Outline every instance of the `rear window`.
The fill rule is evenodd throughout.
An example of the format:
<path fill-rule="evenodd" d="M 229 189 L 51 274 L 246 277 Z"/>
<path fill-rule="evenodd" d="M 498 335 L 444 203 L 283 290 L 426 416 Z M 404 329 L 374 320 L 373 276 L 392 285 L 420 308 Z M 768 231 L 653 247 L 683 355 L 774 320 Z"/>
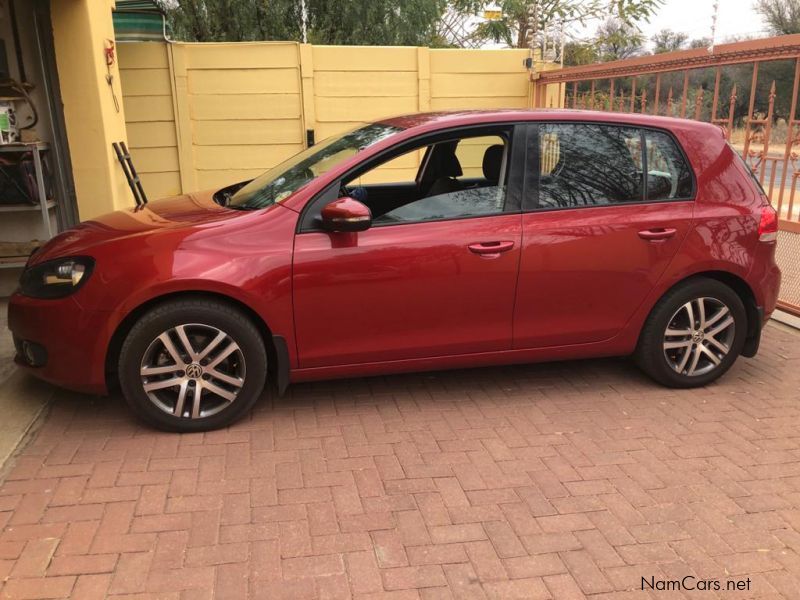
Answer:
<path fill-rule="evenodd" d="M 539 204 L 541 208 L 571 208 L 641 201 L 643 197 L 641 170 L 641 146 L 639 131 L 635 128 L 579 123 L 559 124 L 540 125 L 540 149 Z"/>
<path fill-rule="evenodd" d="M 644 135 L 647 151 L 647 201 L 659 200 L 688 199 L 693 198 L 693 180 L 690 168 L 683 154 L 671 136 L 664 132 L 649 130 L 644 130 Z"/>
<path fill-rule="evenodd" d="M 682 152 L 670 135 L 664 132 L 625 126 L 588 123 L 550 123 L 539 125 L 539 208 L 572 208 L 636 202 L 692 199 L 694 190 L 692 172 Z"/>

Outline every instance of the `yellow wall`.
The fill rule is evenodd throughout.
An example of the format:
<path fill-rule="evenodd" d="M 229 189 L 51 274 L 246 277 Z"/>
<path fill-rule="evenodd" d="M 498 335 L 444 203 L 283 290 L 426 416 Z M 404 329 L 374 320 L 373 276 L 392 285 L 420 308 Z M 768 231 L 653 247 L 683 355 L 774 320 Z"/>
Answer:
<path fill-rule="evenodd" d="M 431 79 L 431 110 L 447 110 L 461 108 L 481 109 L 492 108 L 524 108 L 528 106 L 529 86 L 528 72 L 523 63 L 529 55 L 528 50 L 472 50 L 440 49 L 430 51 L 431 63 L 430 67 Z"/>
<path fill-rule="evenodd" d="M 126 140 L 126 122 L 117 64 L 111 67 L 112 87 L 106 82 L 107 69 L 104 52 L 105 40 L 114 40 L 112 16 L 113 0 L 51 0 L 51 8 L 54 42 L 69 145 L 80 218 L 85 219 L 134 203 L 123 173 L 111 146 L 112 142 Z M 113 93 L 118 97 L 119 111 L 114 106 Z"/>
<path fill-rule="evenodd" d="M 146 43 L 120 44 L 120 73 L 123 89 L 129 148 L 134 158 L 134 164 L 146 191 L 155 197 L 179 194 L 182 188 L 181 184 L 173 101 L 173 84 L 169 61 L 169 50 L 167 44 Z"/>
<path fill-rule="evenodd" d="M 478 108 L 523 108 L 530 105 L 530 81 L 523 63 L 527 50 L 457 50 L 408 47 L 362 47 L 318 46 L 278 42 L 202 44 L 182 43 L 135 43 L 120 45 L 122 85 L 133 157 L 149 196 L 154 198 L 184 191 L 212 188 L 253 177 L 304 148 L 306 129 L 313 129 L 318 141 L 369 121 L 388 116 L 421 111 Z M 379 177 L 382 181 L 413 179 L 419 156 L 412 155 L 392 162 Z M 468 153 L 466 172 L 479 169 L 482 148 Z"/>
<path fill-rule="evenodd" d="M 253 177 L 303 148 L 303 135 L 298 45 L 293 43 L 237 43 L 233 44 L 184 44 L 171 46 L 178 76 L 186 78 L 187 114 L 180 114 L 182 125 L 189 128 L 193 166 L 196 174 L 194 183 L 202 190 Z"/>

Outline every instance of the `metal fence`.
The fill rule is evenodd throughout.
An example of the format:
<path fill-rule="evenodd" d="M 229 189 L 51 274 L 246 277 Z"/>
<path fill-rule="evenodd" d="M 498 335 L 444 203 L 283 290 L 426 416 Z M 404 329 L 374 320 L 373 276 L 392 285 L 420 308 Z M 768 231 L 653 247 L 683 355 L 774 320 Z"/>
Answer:
<path fill-rule="evenodd" d="M 720 45 L 711 50 L 696 49 L 569 68 L 535 74 L 533 100 L 536 107 L 557 107 L 553 99 L 561 97 L 561 107 L 619 112 L 633 112 L 703 120 L 720 126 L 726 138 L 743 156 L 761 183 L 778 213 L 781 232 L 778 255 L 784 275 L 780 306 L 800 315 L 800 256 L 794 249 L 800 249 L 800 120 L 797 115 L 800 77 L 800 34 Z M 559 94 L 552 94 L 552 86 L 558 86 Z"/>

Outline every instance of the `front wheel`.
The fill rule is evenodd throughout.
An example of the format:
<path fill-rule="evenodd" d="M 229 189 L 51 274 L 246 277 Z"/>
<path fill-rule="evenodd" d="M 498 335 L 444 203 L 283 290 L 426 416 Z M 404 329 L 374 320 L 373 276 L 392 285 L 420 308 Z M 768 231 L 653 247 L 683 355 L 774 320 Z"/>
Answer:
<path fill-rule="evenodd" d="M 703 386 L 718 378 L 728 370 L 742 351 L 747 331 L 747 320 L 745 308 L 737 293 L 721 282 L 705 278 L 696 278 L 681 284 L 668 292 L 653 309 L 642 330 L 635 356 L 636 361 L 643 371 L 657 381 L 669 387 L 684 388 Z"/>
<path fill-rule="evenodd" d="M 121 349 L 118 368 L 120 383 L 124 397 L 137 415 L 152 426 L 169 431 L 184 432 L 206 431 L 229 425 L 245 414 L 254 404 L 264 389 L 267 370 L 266 352 L 260 334 L 250 319 L 234 308 L 219 301 L 194 299 L 166 302 L 145 313 L 129 332 Z"/>

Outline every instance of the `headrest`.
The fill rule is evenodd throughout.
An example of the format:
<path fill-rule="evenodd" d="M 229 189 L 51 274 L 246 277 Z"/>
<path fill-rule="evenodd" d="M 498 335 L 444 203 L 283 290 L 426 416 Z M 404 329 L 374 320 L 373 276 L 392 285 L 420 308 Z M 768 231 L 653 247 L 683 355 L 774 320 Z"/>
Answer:
<path fill-rule="evenodd" d="M 439 162 L 438 177 L 459 177 L 463 175 L 462 168 L 458 159 L 453 151 L 447 151 L 439 153 Z"/>
<path fill-rule="evenodd" d="M 504 146 L 500 144 L 495 144 L 487 148 L 484 154 L 482 166 L 484 177 L 491 182 L 496 183 L 499 181 L 504 150 Z"/>

